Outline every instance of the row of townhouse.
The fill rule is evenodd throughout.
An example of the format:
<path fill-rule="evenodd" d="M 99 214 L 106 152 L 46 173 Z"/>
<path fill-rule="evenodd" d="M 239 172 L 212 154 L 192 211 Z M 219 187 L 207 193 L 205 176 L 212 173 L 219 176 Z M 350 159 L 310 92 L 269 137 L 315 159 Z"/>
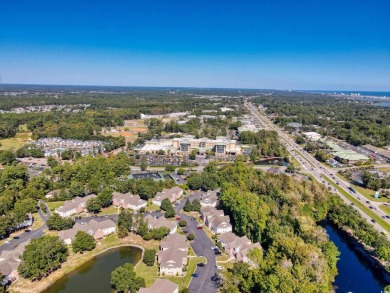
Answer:
<path fill-rule="evenodd" d="M 95 219 L 91 219 L 80 223 L 76 223 L 71 229 L 65 230 L 59 232 L 59 236 L 66 244 L 70 245 L 74 239 L 77 232 L 79 231 L 83 231 L 89 234 L 95 238 L 95 240 L 101 239 L 108 235 L 116 232 L 116 226 L 115 222 L 110 219 L 105 219 L 99 220 Z"/>
<path fill-rule="evenodd" d="M 220 234 L 227 233 L 232 231 L 232 225 L 230 224 L 230 220 L 229 216 L 225 216 L 223 210 L 217 210 L 215 207 L 211 206 L 206 206 L 201 208 L 201 217 L 203 220 L 206 226 L 215 234 Z"/>
<path fill-rule="evenodd" d="M 141 209 L 142 208 L 146 208 L 148 202 L 142 199 L 137 195 L 134 195 L 130 193 L 125 194 L 117 192 L 113 192 L 113 205 L 117 207 L 120 207 L 126 209 L 131 209 L 135 211 L 137 211 Z"/>
<path fill-rule="evenodd" d="M 219 191 L 220 190 L 216 190 L 212 191 L 210 190 L 205 193 L 202 193 L 200 203 L 202 207 L 210 206 L 212 207 L 216 207 L 218 203 Z"/>
<path fill-rule="evenodd" d="M 165 187 L 161 192 L 157 192 L 156 196 L 152 199 L 153 204 L 158 205 L 156 206 L 161 206 L 161 202 L 165 199 L 169 199 L 172 204 L 174 202 L 183 196 L 183 189 L 177 186 L 167 189 Z"/>
<path fill-rule="evenodd" d="M 144 218 L 144 219 L 148 224 L 148 228 L 150 229 L 154 229 L 164 227 L 168 228 L 170 232 L 168 233 L 171 234 L 176 233 L 177 229 L 177 222 L 174 220 L 169 220 L 167 219 L 163 216 L 158 217 L 158 218 L 153 216 L 149 214 L 147 214 Z"/>
<path fill-rule="evenodd" d="M 240 237 L 236 235 L 232 232 L 228 232 L 223 234 L 218 237 L 218 240 L 221 244 L 223 248 L 225 253 L 229 255 L 230 257 L 234 257 L 238 262 L 246 262 L 252 265 L 251 261 L 248 257 L 249 252 L 255 248 L 262 250 L 261 244 L 257 243 L 252 243 L 250 239 L 245 236 Z"/>
<path fill-rule="evenodd" d="M 21 262 L 20 257 L 23 254 L 25 247 L 28 243 L 27 241 L 22 243 L 12 250 L 4 250 L 0 255 L 0 285 L 6 285 L 15 281 L 19 278 L 18 270 L 17 270 Z"/>
<path fill-rule="evenodd" d="M 77 197 L 71 200 L 67 201 L 61 206 L 55 209 L 55 212 L 61 216 L 62 217 L 69 217 L 73 215 L 81 213 L 86 211 L 86 207 L 88 200 L 89 200 L 96 197 L 96 195 L 94 194 L 90 194 L 90 195 L 83 197 Z"/>
<path fill-rule="evenodd" d="M 178 276 L 184 274 L 183 268 L 187 265 L 188 259 L 188 243 L 185 236 L 180 234 L 175 233 L 167 236 L 165 240 L 161 241 L 160 246 L 161 250 L 157 253 L 157 258 L 159 265 L 160 271 L 160 275 L 169 275 Z"/>

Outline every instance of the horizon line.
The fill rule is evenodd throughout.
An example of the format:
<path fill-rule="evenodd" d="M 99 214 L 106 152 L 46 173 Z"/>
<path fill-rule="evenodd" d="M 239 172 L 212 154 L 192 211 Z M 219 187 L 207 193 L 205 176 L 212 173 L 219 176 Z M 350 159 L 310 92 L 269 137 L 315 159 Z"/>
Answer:
<path fill-rule="evenodd" d="M 0 87 L 9 85 L 14 86 L 68 86 L 91 87 L 106 87 L 129 88 L 163 88 L 170 89 L 168 88 L 197 89 L 212 89 L 219 90 L 217 89 L 230 90 L 259 90 L 282 91 L 292 91 L 297 92 L 301 91 L 310 92 L 310 91 L 317 92 L 357 92 L 355 93 L 364 92 L 375 92 L 379 93 L 383 92 L 390 93 L 390 89 L 388 90 L 345 90 L 323 89 L 287 89 L 265 88 L 260 88 L 238 87 L 237 88 L 231 87 L 213 87 L 191 86 L 162 86 L 140 85 L 112 85 L 80 84 L 51 84 L 35 83 L 37 84 L 29 83 L 0 83 Z"/>

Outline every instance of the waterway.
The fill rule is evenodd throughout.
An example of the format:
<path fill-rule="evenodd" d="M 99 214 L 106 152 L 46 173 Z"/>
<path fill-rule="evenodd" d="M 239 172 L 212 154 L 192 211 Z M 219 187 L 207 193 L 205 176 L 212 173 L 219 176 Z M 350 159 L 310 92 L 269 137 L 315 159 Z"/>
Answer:
<path fill-rule="evenodd" d="M 111 249 L 103 253 L 98 255 L 75 270 L 57 281 L 53 285 L 42 293 L 83 293 L 87 292 L 102 293 L 110 293 L 114 292 L 110 285 L 111 273 L 114 269 L 126 263 L 137 264 L 141 257 L 142 253 L 141 249 L 134 247 L 120 247 Z"/>
<path fill-rule="evenodd" d="M 364 259 L 361 255 L 355 253 L 354 248 L 347 240 L 345 236 L 339 231 L 327 223 L 325 227 L 330 238 L 335 244 L 340 252 L 339 260 L 337 264 L 338 272 L 339 273 L 335 280 L 334 285 L 337 293 L 345 293 L 349 292 L 358 293 L 380 293 L 385 285 L 378 275 L 376 275 L 370 267 L 368 261 Z"/>

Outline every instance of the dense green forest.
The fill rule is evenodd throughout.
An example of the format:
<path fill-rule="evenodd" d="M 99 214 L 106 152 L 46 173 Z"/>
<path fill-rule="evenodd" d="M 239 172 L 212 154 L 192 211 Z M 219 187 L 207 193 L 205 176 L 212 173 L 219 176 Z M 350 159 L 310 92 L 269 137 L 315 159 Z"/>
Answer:
<path fill-rule="evenodd" d="M 371 104 L 371 103 L 333 96 L 307 93 L 297 93 L 277 92 L 271 95 L 255 98 L 253 101 L 266 107 L 266 113 L 271 115 L 276 114 L 274 122 L 284 127 L 288 122 L 298 122 L 303 124 L 303 130 L 312 131 L 318 131 L 324 135 L 330 135 L 349 142 L 354 145 L 372 144 L 378 146 L 390 145 L 390 108 Z M 314 127 L 319 125 L 320 129 Z"/>
<path fill-rule="evenodd" d="M 390 245 L 384 236 L 379 233 L 370 225 L 351 207 L 344 204 L 339 197 L 329 192 L 320 184 L 315 181 L 309 180 L 298 181 L 294 178 L 286 175 L 275 175 L 256 170 L 245 164 L 239 162 L 222 167 L 219 171 L 214 165 L 209 165 L 202 175 L 193 175 L 188 182 L 189 186 L 195 188 L 213 189 L 217 186 L 221 187 L 220 205 L 230 217 L 236 234 L 248 236 L 254 242 L 260 242 L 265 251 L 264 257 L 258 257 L 254 260 L 259 265 L 255 268 L 250 267 L 246 264 L 236 264 L 229 272 L 221 292 L 330 292 L 332 282 L 337 274 L 336 265 L 339 253 L 335 245 L 330 241 L 324 229 L 318 223 L 327 219 L 343 229 L 347 227 L 348 231 L 373 249 L 373 253 L 386 262 L 390 259 Z"/>

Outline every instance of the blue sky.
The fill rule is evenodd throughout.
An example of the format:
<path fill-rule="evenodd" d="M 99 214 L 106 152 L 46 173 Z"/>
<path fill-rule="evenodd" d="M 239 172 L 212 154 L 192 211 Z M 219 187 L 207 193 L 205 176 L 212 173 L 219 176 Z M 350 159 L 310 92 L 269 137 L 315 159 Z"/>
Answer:
<path fill-rule="evenodd" d="M 101 85 L 224 87 L 295 89 L 390 90 L 390 0 L 330 0 L 292 1 L 198 0 L 194 1 L 172 0 L 157 1 L 141 0 L 121 0 L 101 1 L 69 0 L 65 1 L 47 0 L 1 0 L 0 5 L 0 72 L 3 83 L 76 84 Z"/>

